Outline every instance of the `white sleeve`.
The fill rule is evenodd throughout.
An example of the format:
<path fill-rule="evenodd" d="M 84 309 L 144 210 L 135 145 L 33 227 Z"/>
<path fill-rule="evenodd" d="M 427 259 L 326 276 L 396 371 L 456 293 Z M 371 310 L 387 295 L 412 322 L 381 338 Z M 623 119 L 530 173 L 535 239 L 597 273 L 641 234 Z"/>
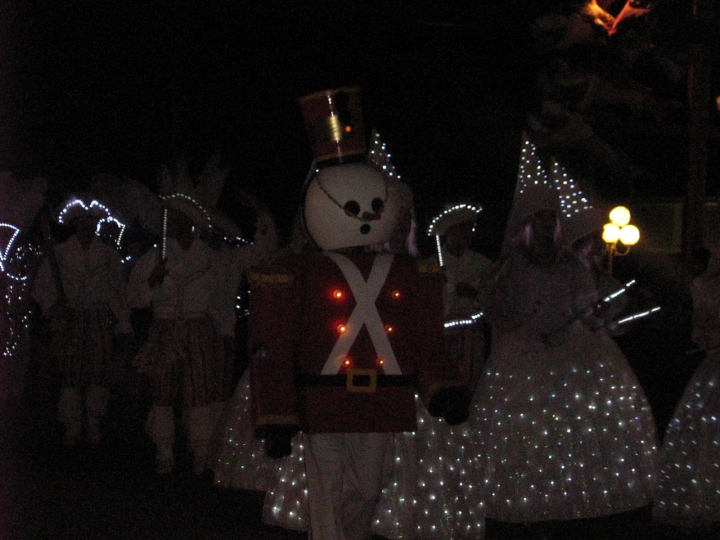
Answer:
<path fill-rule="evenodd" d="M 127 295 L 129 308 L 134 309 L 149 307 L 153 298 L 153 292 L 148 283 L 148 279 L 158 263 L 158 254 L 157 249 L 151 249 L 140 258 L 135 265 L 130 275 L 127 287 Z"/>
<path fill-rule="evenodd" d="M 237 248 L 233 249 L 222 249 L 215 254 L 215 259 L 213 263 L 213 290 L 211 294 L 213 299 L 210 303 L 210 314 L 222 335 L 230 337 L 234 335 L 236 323 L 236 314 L 235 307 L 242 273 L 237 261 Z"/>
<path fill-rule="evenodd" d="M 117 321 L 115 332 L 119 334 L 126 334 L 132 332 L 132 327 L 130 323 L 130 308 L 128 294 L 128 288 L 124 278 L 124 270 L 121 259 L 118 253 L 113 249 L 110 264 L 109 276 L 111 283 L 108 284 L 113 288 L 110 306 Z"/>
<path fill-rule="evenodd" d="M 47 254 L 42 261 L 37 272 L 31 293 L 31 296 L 37 301 L 40 306 L 42 315 L 47 317 L 50 309 L 57 299 L 56 288 Z"/>

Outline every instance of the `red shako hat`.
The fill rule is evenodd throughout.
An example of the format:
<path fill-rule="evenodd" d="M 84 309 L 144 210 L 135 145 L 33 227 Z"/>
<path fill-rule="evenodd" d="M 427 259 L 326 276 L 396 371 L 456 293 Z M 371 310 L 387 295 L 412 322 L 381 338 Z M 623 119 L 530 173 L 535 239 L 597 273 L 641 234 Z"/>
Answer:
<path fill-rule="evenodd" d="M 362 122 L 361 91 L 360 87 L 342 87 L 313 93 L 299 98 L 304 121 L 311 143 L 317 166 L 343 163 L 363 158 L 366 152 L 366 145 Z"/>

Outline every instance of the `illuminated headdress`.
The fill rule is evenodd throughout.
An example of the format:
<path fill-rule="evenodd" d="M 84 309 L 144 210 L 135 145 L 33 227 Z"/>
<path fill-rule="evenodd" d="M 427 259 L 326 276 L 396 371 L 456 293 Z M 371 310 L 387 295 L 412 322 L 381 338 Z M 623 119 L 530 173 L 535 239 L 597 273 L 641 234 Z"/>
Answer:
<path fill-rule="evenodd" d="M 58 222 L 65 225 L 70 225 L 76 219 L 80 217 L 89 216 L 99 221 L 110 216 L 111 212 L 107 207 L 98 201 L 93 199 L 86 195 L 73 195 L 64 203 L 58 214 Z"/>
<path fill-rule="evenodd" d="M 391 160 L 391 155 L 388 151 L 385 143 L 375 128 L 371 133 L 371 141 L 367 153 L 367 161 L 375 166 L 391 183 L 401 183 L 401 178 Z"/>
<path fill-rule="evenodd" d="M 523 142 L 513 203 L 506 228 L 502 251 L 504 255 L 513 247 L 528 218 L 544 208 L 556 211 L 563 233 L 564 242 L 569 243 L 595 229 L 601 212 L 591 204 L 589 191 L 581 188 L 579 182 L 573 178 L 567 169 L 554 158 L 550 158 L 551 169 L 549 171 L 539 154 L 536 146 L 527 134 L 523 132 Z"/>
<path fill-rule="evenodd" d="M 115 232 L 111 236 L 116 247 L 120 247 L 126 227 L 126 224 L 113 214 L 109 208 L 104 204 L 88 195 L 73 195 L 64 204 L 58 215 L 58 222 L 62 224 L 69 225 L 76 219 L 83 216 L 90 216 L 97 221 L 96 230 L 96 235 L 101 235 L 105 229 L 115 228 Z"/>
<path fill-rule="evenodd" d="M 428 228 L 428 235 L 433 236 L 441 236 L 445 234 L 450 227 L 462 223 L 475 223 L 479 214 L 482 210 L 482 207 L 460 202 L 459 204 L 447 205 L 440 214 L 433 218 Z"/>
<path fill-rule="evenodd" d="M 238 246 L 251 243 L 240 236 L 240 228 L 228 217 L 216 208 L 224 187 L 230 169 L 220 165 L 220 159 L 219 155 L 214 155 L 196 178 L 192 178 L 186 160 L 179 160 L 172 168 L 162 167 L 159 179 L 159 194 L 164 209 L 173 209 L 188 216 L 196 227 L 216 233 L 228 242 Z M 163 236 L 165 235 L 166 217 L 165 213 L 163 228 Z"/>
<path fill-rule="evenodd" d="M 159 194 L 164 208 L 178 211 L 190 218 L 195 226 L 201 228 L 209 228 L 211 224 L 210 215 L 206 209 L 205 197 L 201 186 L 191 178 L 186 160 L 180 160 L 171 168 L 163 165 L 159 177 Z M 226 173 L 217 180 L 224 184 Z"/>
<path fill-rule="evenodd" d="M 391 156 L 384 141 L 375 128 L 371 133 L 371 139 L 366 158 L 368 162 L 375 166 L 387 179 L 391 188 L 397 193 L 399 206 L 409 208 L 413 217 L 415 213 L 414 208 L 414 197 L 411 189 L 401 178 L 390 158 Z"/>
<path fill-rule="evenodd" d="M 447 205 L 441 213 L 431 220 L 428 230 L 428 235 L 435 237 L 438 258 L 440 266 L 444 266 L 441 242 L 440 238 L 453 226 L 463 223 L 472 223 L 474 232 L 474 226 L 481 211 L 482 207 L 460 202 L 459 204 Z"/>

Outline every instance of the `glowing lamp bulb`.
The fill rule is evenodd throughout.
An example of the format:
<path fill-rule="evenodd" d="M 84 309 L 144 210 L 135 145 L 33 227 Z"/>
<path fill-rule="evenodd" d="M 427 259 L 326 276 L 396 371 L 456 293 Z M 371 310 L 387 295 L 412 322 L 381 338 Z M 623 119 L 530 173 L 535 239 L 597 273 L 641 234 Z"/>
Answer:
<path fill-rule="evenodd" d="M 352 359 L 349 357 L 345 357 L 343 361 L 343 366 L 348 367 L 346 368 L 352 367 L 353 363 Z"/>
<path fill-rule="evenodd" d="M 337 332 L 341 334 L 346 332 L 347 331 L 347 327 L 343 324 L 339 324 L 336 328 Z"/>
<path fill-rule="evenodd" d="M 619 227 L 623 227 L 629 223 L 630 219 L 630 212 L 627 208 L 622 206 L 618 206 L 611 210 L 609 217 L 612 223 L 613 223 Z"/>
<path fill-rule="evenodd" d="M 611 223 L 604 225 L 603 229 L 602 238 L 605 243 L 613 244 L 619 240 L 620 236 L 620 228 L 618 225 Z"/>
<path fill-rule="evenodd" d="M 346 133 L 348 133 L 352 132 L 352 126 L 348 125 L 346 125 L 344 129 Z"/>
<path fill-rule="evenodd" d="M 395 329 L 394 328 L 392 325 L 387 325 L 385 328 L 387 333 L 391 333 L 394 332 Z"/>
<path fill-rule="evenodd" d="M 376 365 L 381 367 L 385 365 L 385 360 L 381 358 L 377 358 L 376 361 Z"/>
<path fill-rule="evenodd" d="M 338 289 L 337 289 L 332 292 L 332 297 L 337 300 L 342 299 L 344 295 L 342 290 Z"/>
<path fill-rule="evenodd" d="M 633 225 L 626 225 L 620 229 L 620 234 L 619 238 L 622 243 L 627 246 L 631 246 L 636 244 L 639 240 L 640 236 L 640 233 L 637 227 Z"/>
<path fill-rule="evenodd" d="M 396 290 L 391 293 L 391 294 L 394 299 L 398 299 L 402 296 L 401 295 L 400 291 Z"/>

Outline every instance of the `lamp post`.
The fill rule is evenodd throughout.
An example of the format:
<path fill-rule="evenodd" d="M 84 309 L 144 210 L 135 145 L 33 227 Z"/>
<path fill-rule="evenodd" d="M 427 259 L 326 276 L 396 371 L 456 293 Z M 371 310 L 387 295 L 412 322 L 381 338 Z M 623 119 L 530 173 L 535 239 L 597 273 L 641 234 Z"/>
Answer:
<path fill-rule="evenodd" d="M 640 235 L 639 229 L 634 225 L 629 224 L 630 220 L 630 212 L 626 207 L 618 206 L 613 209 L 609 214 L 610 222 L 604 225 L 602 237 L 608 249 L 608 271 L 612 276 L 612 264 L 614 256 L 620 256 L 625 255 L 630 251 L 630 247 L 634 245 L 639 241 Z"/>

